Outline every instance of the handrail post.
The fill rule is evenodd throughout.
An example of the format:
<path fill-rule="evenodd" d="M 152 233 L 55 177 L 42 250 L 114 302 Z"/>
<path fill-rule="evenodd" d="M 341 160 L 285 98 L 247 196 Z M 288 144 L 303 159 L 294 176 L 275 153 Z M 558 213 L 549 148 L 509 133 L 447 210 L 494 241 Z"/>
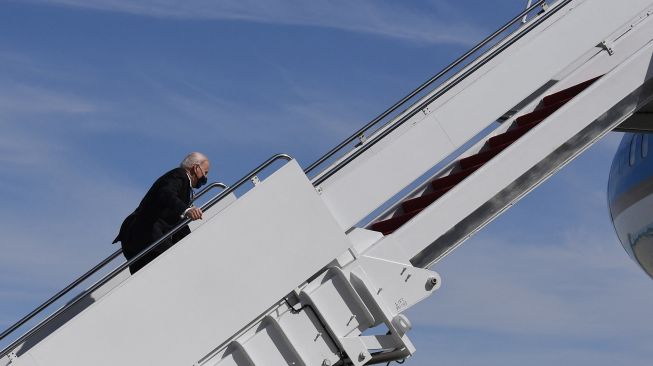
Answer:
<path fill-rule="evenodd" d="M 522 19 L 521 23 L 524 24 L 528 21 L 527 20 L 528 14 L 526 14 Z M 526 9 L 530 8 L 532 4 L 532 0 L 528 0 L 528 2 L 526 6 Z"/>

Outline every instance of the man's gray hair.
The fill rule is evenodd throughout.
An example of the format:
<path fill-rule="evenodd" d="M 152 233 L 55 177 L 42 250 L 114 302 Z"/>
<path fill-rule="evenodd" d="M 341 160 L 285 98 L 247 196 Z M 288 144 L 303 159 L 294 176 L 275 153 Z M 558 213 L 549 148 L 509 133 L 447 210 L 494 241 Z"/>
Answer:
<path fill-rule="evenodd" d="M 206 156 L 204 154 L 197 152 L 192 152 L 183 159 L 180 165 L 181 168 L 187 169 L 191 169 L 194 165 L 198 165 L 203 163 L 204 161 L 208 160 Z"/>

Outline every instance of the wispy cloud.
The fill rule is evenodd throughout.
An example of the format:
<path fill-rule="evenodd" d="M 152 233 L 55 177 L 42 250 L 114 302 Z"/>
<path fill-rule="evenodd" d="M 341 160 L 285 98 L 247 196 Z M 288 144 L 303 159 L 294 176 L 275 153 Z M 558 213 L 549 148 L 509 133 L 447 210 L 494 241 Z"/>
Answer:
<path fill-rule="evenodd" d="M 167 0 L 30 0 L 34 2 L 62 5 L 156 17 L 184 19 L 206 19 L 246 21 L 264 23 L 323 27 L 420 42 L 431 43 L 469 44 L 487 32 L 458 17 L 454 7 L 447 2 L 429 7 L 413 5 L 402 2 L 401 4 L 384 1 L 363 0 L 359 1 L 334 0 L 330 1 L 271 0 L 267 1 L 241 0 L 214 1 L 210 0 L 189 0 L 185 1 Z"/>
<path fill-rule="evenodd" d="M 287 91 L 278 95 L 264 96 L 255 103 L 250 100 L 239 100 L 229 99 L 188 81 L 180 82 L 174 78 L 166 83 L 153 80 L 147 82 L 150 92 L 149 96 L 155 98 L 160 106 L 154 118 L 125 128 L 136 129 L 138 133 L 151 135 L 159 133 L 169 136 L 190 135 L 189 125 L 178 121 L 191 121 L 192 131 L 204 131 L 202 138 L 209 138 L 215 143 L 227 144 L 231 146 L 249 146 L 256 145 L 269 147 L 294 146 L 320 146 L 325 141 L 336 141 L 363 123 L 363 117 L 356 112 L 366 101 L 362 98 L 356 101 L 347 101 L 341 96 L 335 96 L 318 88 L 310 90 L 301 89 L 289 80 L 285 80 L 286 85 L 278 86 Z"/>
<path fill-rule="evenodd" d="M 3 119 L 6 119 L 7 114 L 16 113 L 27 113 L 31 114 L 50 113 L 67 113 L 72 114 L 93 112 L 98 108 L 86 98 L 65 92 L 21 83 L 4 84 L 0 90 L 0 109 L 4 114 Z"/>
<path fill-rule="evenodd" d="M 444 275 L 443 289 L 431 302 L 432 308 L 421 307 L 415 314 L 416 322 L 440 327 L 529 336 L 540 335 L 575 337 L 590 339 L 621 336 L 651 335 L 650 324 L 643 324 L 637 320 L 637 309 L 653 303 L 653 295 L 649 293 L 638 293 L 637 288 L 649 280 L 626 256 L 615 239 L 605 240 L 585 231 L 581 242 L 561 246 L 556 243 L 540 244 L 536 247 L 523 243 L 503 243 L 486 239 L 472 242 L 458 258 L 452 258 L 437 269 Z M 618 334 L 624 321 L 629 324 L 628 334 Z M 632 302 L 627 308 L 622 303 L 623 298 L 629 298 Z M 451 314 L 456 316 L 434 316 L 434 314 Z M 602 273 L 601 278 L 596 278 L 596 273 Z M 574 240 L 582 239 L 579 234 Z"/>
<path fill-rule="evenodd" d="M 3 201 L 3 208 L 0 212 L 0 230 L 3 236 L 0 247 L 4 254 L 0 259 L 0 278 L 22 279 L 32 284 L 45 283 L 58 283 L 97 261 L 103 254 L 115 249 L 110 244 L 121 220 L 136 203 L 141 193 L 140 189 L 111 174 L 104 166 L 91 162 L 76 148 L 58 147 L 69 143 L 56 137 L 44 142 L 40 136 L 28 137 L 6 128 L 3 136 L 20 142 L 15 144 L 0 144 L 0 153 L 5 157 L 0 160 L 0 168 L 13 174 L 4 174 L 0 187 L 0 197 Z"/>
<path fill-rule="evenodd" d="M 0 70 L 0 169 L 3 173 L 0 180 L 0 199 L 3 203 L 0 213 L 0 230 L 3 238 L 0 242 L 0 286 L 3 290 L 0 314 L 15 317 L 21 314 L 13 313 L 19 307 L 28 307 L 52 294 L 53 290 L 62 286 L 116 248 L 110 245 L 119 222 L 133 205 L 141 192 L 119 177 L 112 177 L 107 166 L 90 160 L 75 139 L 92 130 L 89 118 L 103 112 L 104 105 L 94 98 L 77 91 L 61 79 L 61 73 L 28 55 L 3 51 L 0 56 L 11 68 Z M 75 77 L 68 74 L 65 79 Z"/>
<path fill-rule="evenodd" d="M 0 168 L 7 169 L 20 169 L 20 167 L 29 167 L 30 169 L 44 162 L 50 154 L 56 151 L 65 148 L 46 141 L 39 141 L 37 144 L 34 138 L 27 138 L 8 132 L 5 124 L 3 134 L 0 138 Z"/>
<path fill-rule="evenodd" d="M 631 365 L 644 365 L 650 363 L 651 353 L 649 339 L 630 338 L 625 342 L 615 337 L 610 341 L 598 344 L 592 340 L 584 341 L 571 341 L 565 337 L 536 337 L 518 336 L 514 337 L 479 331 L 460 332 L 450 329 L 429 328 L 411 336 L 417 348 L 415 356 L 408 360 L 407 364 L 413 366 L 431 366 L 435 364 L 449 365 L 486 366 L 490 365 L 513 366 L 525 365 L 534 366 L 566 365 L 601 366 L 611 366 L 616 364 Z"/>

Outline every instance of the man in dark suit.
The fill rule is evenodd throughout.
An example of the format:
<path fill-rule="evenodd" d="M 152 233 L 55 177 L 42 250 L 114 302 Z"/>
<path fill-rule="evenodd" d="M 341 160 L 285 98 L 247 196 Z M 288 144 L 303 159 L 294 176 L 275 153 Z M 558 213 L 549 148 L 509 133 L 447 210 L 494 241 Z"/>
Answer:
<path fill-rule="evenodd" d="M 210 164 L 206 156 L 197 152 L 188 155 L 178 167 L 166 173 L 155 181 L 142 200 L 136 210 L 123 221 L 119 233 L 113 243 L 120 241 L 125 257 L 129 260 L 167 233 L 183 219 L 188 218 L 195 220 L 203 218 L 201 208 L 191 206 L 192 198 L 192 188 L 199 188 L 206 183 Z M 142 258 L 130 265 L 130 272 L 133 274 L 191 232 L 187 225 Z"/>

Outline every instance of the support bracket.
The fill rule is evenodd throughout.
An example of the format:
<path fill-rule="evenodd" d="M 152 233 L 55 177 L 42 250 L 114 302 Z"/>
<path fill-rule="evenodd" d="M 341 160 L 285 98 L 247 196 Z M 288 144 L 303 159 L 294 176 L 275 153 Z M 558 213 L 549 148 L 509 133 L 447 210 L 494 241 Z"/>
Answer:
<path fill-rule="evenodd" d="M 599 47 L 608 52 L 609 55 L 611 56 L 615 53 L 614 48 L 614 43 L 610 41 L 604 40 L 599 45 Z"/>
<path fill-rule="evenodd" d="M 352 265 L 342 271 L 348 274 L 348 279 L 373 316 L 376 321 L 376 325 L 384 324 L 389 330 L 388 334 L 356 337 L 360 343 L 356 342 L 359 347 L 365 347 L 357 350 L 346 350 L 355 365 L 369 361 L 371 349 L 380 349 L 392 351 L 403 350 L 402 359 L 406 354 L 412 355 L 416 349 L 406 334 L 413 327 L 407 317 L 401 313 L 430 295 L 436 290 L 440 288 L 441 278 L 436 272 L 389 260 L 366 256 L 360 256 Z"/>

